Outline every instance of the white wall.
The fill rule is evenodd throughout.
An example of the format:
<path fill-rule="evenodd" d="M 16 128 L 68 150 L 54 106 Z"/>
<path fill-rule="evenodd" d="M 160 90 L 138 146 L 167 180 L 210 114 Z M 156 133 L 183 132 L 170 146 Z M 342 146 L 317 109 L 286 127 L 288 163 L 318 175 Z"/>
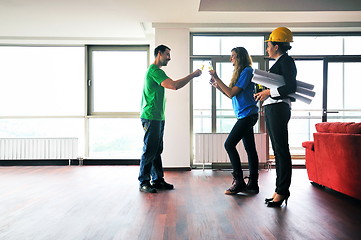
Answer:
<path fill-rule="evenodd" d="M 163 159 L 163 167 L 190 167 L 190 100 L 190 85 L 188 84 L 184 87 L 176 91 L 167 89 L 166 92 L 166 114 L 165 129 Z M 188 29 L 157 28 L 155 32 L 155 46 L 163 44 L 171 48 L 171 60 L 168 64 L 168 66 L 161 68 L 166 72 L 168 76 L 174 80 L 184 77 L 190 73 L 190 59 L 189 61 L 190 38 Z M 155 49 L 150 49 L 151 53 Z"/>

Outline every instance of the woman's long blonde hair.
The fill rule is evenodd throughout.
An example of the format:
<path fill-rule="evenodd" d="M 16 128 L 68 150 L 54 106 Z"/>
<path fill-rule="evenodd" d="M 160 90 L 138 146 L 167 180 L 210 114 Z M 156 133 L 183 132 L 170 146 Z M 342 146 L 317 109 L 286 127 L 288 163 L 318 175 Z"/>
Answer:
<path fill-rule="evenodd" d="M 244 47 L 235 47 L 237 48 L 233 48 L 231 51 L 236 53 L 236 59 L 234 63 L 234 69 L 233 73 L 229 87 L 231 88 L 234 87 L 241 73 L 246 67 L 251 66 L 252 66 L 252 60 L 247 51 Z"/>

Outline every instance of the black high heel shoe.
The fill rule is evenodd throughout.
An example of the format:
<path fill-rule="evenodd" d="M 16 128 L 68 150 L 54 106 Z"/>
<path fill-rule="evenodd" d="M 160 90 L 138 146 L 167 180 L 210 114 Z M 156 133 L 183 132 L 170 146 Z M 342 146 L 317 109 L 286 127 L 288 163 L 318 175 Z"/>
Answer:
<path fill-rule="evenodd" d="M 272 196 L 271 198 L 265 198 L 265 204 L 269 204 L 267 203 L 273 201 L 273 200 L 277 193 L 275 192 Z"/>
<path fill-rule="evenodd" d="M 288 199 L 290 195 L 291 194 L 288 194 L 283 196 L 285 197 L 280 201 L 274 202 L 276 201 L 270 200 L 272 201 L 267 202 L 267 207 L 280 207 L 282 204 L 284 200 L 287 207 L 287 205 Z"/>
<path fill-rule="evenodd" d="M 265 204 L 267 204 L 273 200 L 273 198 L 265 198 Z"/>

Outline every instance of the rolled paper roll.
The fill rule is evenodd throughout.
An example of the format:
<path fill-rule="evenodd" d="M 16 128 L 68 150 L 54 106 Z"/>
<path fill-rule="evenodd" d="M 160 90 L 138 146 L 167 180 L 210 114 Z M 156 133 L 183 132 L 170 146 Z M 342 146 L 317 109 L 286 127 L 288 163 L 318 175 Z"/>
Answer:
<path fill-rule="evenodd" d="M 254 77 L 252 78 L 261 79 L 268 79 L 269 84 L 271 84 L 279 87 L 284 85 L 284 80 L 283 76 L 276 74 L 267 72 L 262 70 L 256 69 L 253 71 Z M 312 90 L 314 89 L 314 85 L 301 81 L 297 80 L 297 86 L 302 87 L 307 89 Z"/>
<path fill-rule="evenodd" d="M 257 69 L 256 70 L 255 68 L 253 77 L 251 81 L 257 84 L 270 88 L 277 88 L 284 85 L 284 80 L 283 76 L 277 74 L 271 73 Z M 294 98 L 308 104 L 312 103 L 312 99 L 315 95 L 315 92 L 313 91 L 314 85 L 297 80 L 297 85 L 296 92 L 288 95 L 289 96 L 294 97 Z M 302 96 L 302 95 L 306 95 L 307 96 Z"/>

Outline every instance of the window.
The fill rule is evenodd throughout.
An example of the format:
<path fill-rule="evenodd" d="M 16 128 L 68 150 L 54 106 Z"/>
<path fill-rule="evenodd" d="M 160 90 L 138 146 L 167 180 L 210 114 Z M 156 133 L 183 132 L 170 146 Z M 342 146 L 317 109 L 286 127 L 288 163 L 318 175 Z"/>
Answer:
<path fill-rule="evenodd" d="M 308 140 L 312 140 L 313 138 L 312 134 L 315 132 L 315 127 L 314 127 L 317 122 L 321 122 L 322 112 L 322 105 L 323 97 L 322 99 L 323 85 L 323 61 L 319 60 L 296 60 L 295 63 L 297 67 L 297 79 L 314 85 L 314 89 L 313 89 L 316 93 L 315 97 L 313 97 L 312 101 L 309 105 L 304 103 L 300 101 L 293 102 L 292 105 L 291 119 L 289 122 L 289 144 L 293 155 L 304 155 L 304 150 L 302 147 L 302 142 Z"/>
<path fill-rule="evenodd" d="M 142 141 L 144 133 L 141 126 L 141 122 L 139 118 L 91 118 L 89 121 L 89 155 L 93 158 L 100 159 L 105 158 L 109 159 L 113 158 L 122 159 L 139 159 L 141 155 L 143 143 Z"/>
<path fill-rule="evenodd" d="M 196 34 L 192 37 L 193 45 L 193 70 L 199 68 L 204 65 L 205 73 L 196 79 L 192 81 L 193 97 L 193 133 L 208 133 L 212 132 L 223 133 L 230 131 L 234 124 L 234 113 L 232 108 L 232 104 L 230 99 L 214 89 L 209 83 L 210 77 L 207 73 L 209 65 L 215 69 L 222 80 L 228 85 L 232 75 L 233 67 L 229 60 L 231 51 L 234 47 L 241 46 L 245 47 L 253 59 L 253 68 L 259 68 L 261 59 L 251 55 L 264 55 L 264 36 L 217 36 L 207 35 L 205 36 Z M 255 126 L 256 132 L 258 132 L 258 126 Z"/>
<path fill-rule="evenodd" d="M 361 36 L 294 36 L 294 41 L 292 44 L 292 55 L 361 55 L 361 47 L 359 43 L 361 40 Z"/>
<path fill-rule="evenodd" d="M 15 138 L 33 137 L 37 138 L 71 137 L 75 137 L 79 139 L 79 147 L 78 152 L 81 157 L 84 153 L 84 138 L 85 90 L 84 86 L 85 82 L 85 64 L 84 66 L 85 52 L 84 47 L 39 47 L 17 46 L 0 46 L 0 64 L 1 68 L 0 75 L 0 130 L 2 137 Z"/>
<path fill-rule="evenodd" d="M 92 93 L 90 100 L 92 104 L 91 114 L 96 113 L 119 113 L 130 112 L 139 113 L 144 75 L 148 66 L 148 51 L 147 47 L 104 47 L 98 46 L 96 47 L 89 47 L 89 54 L 91 61 L 91 72 L 89 73 L 90 79 L 89 85 L 91 89 L 90 93 Z"/>
<path fill-rule="evenodd" d="M 264 55 L 264 36 L 200 36 L 196 35 L 192 37 L 193 41 L 193 55 L 229 55 L 232 48 L 236 47 L 241 46 L 246 48 L 250 55 Z"/>
<path fill-rule="evenodd" d="M 134 159 L 139 159 L 142 151 L 142 145 L 143 133 L 139 117 L 144 79 L 148 66 L 149 50 L 147 46 L 89 46 L 88 50 L 89 74 L 88 90 L 89 102 L 88 109 L 89 125 L 89 157 L 98 159 L 107 158 Z"/>
<path fill-rule="evenodd" d="M 361 57 L 357 58 L 350 59 L 348 62 L 344 61 L 337 60 L 334 62 L 328 62 L 327 103 L 327 117 L 328 121 L 339 122 L 339 121 L 352 122 L 359 122 L 361 118 L 361 113 L 360 106 L 358 98 L 358 90 L 357 86 L 360 79 L 358 76 L 358 73 L 361 66 Z"/>
<path fill-rule="evenodd" d="M 212 112 L 212 88 L 210 84 L 209 85 L 210 75 L 206 73 L 212 65 L 211 61 L 195 60 L 193 63 L 193 70 L 200 68 L 202 66 L 204 66 L 203 73 L 202 75 L 196 78 L 191 82 L 193 90 L 193 131 L 196 133 L 205 133 L 212 132 L 212 118 L 211 120 Z"/>
<path fill-rule="evenodd" d="M 299 101 L 292 103 L 292 115 L 289 124 L 289 142 L 292 155 L 303 155 L 302 141 L 313 140 L 313 134 L 315 130 L 315 124 L 324 120 L 333 121 L 360 121 L 361 113 L 355 91 L 357 91 L 357 85 L 361 59 L 361 47 L 359 43 L 361 38 L 358 34 L 345 36 L 338 34 L 319 34 L 309 35 L 295 33 L 289 54 L 294 57 L 298 72 L 297 79 L 314 85 L 315 96 L 309 105 Z M 228 60 L 231 49 L 236 46 L 243 46 L 248 50 L 254 61 L 253 67 L 265 70 L 269 69 L 275 61 L 267 58 L 264 46 L 269 33 L 251 34 L 223 34 L 192 34 L 192 58 L 194 70 L 204 61 L 210 61 L 216 69 L 218 74 L 226 83 L 230 78 L 233 69 Z M 193 133 L 229 132 L 234 122 L 234 118 L 232 108 L 228 100 L 219 92 L 209 88 L 208 79 L 193 82 Z M 202 78 L 207 78 L 208 74 L 203 74 Z M 324 93 L 328 92 L 326 100 Z"/>
<path fill-rule="evenodd" d="M 78 138 L 78 156 L 101 159 L 107 158 L 130 159 L 139 159 L 141 154 L 143 133 L 139 118 L 139 114 L 143 81 L 148 63 L 148 46 L 85 46 L 81 47 L 63 46 L 0 46 L 0 129 L 2 137 L 15 138 L 33 137 L 38 138 Z M 86 76 L 86 69 L 90 70 Z M 88 50 L 87 59 L 85 54 Z"/>
<path fill-rule="evenodd" d="M 84 59 L 85 53 L 83 47 L 19 47 L 15 46 L 7 47 L 2 46 L 0 49 L 0 103 L 0 116 L 77 116 L 84 115 L 84 70 L 85 72 Z"/>

